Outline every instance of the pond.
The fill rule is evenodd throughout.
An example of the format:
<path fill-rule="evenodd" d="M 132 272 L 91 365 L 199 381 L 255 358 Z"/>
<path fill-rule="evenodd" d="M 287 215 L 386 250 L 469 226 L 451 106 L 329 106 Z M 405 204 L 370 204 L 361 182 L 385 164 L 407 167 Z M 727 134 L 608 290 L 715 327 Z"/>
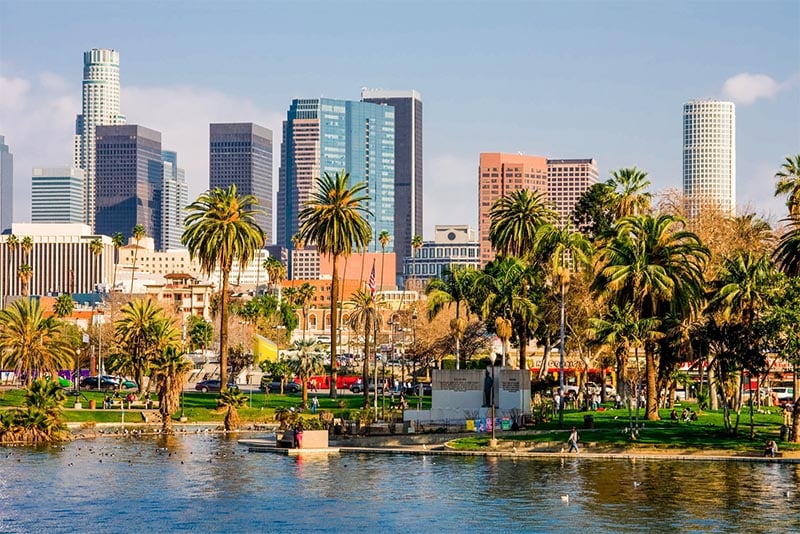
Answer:
<path fill-rule="evenodd" d="M 351 454 L 291 457 L 249 452 L 230 436 L 190 434 L 172 437 L 104 438 L 77 441 L 59 446 L 0 448 L 0 532 L 141 532 L 201 530 L 214 532 L 382 530 L 388 532 L 412 531 L 535 532 L 574 531 L 592 528 L 592 532 L 679 531 L 728 532 L 750 530 L 761 532 L 797 532 L 800 528 L 800 464 L 686 461 L 600 460 L 581 457 L 539 459 Z"/>

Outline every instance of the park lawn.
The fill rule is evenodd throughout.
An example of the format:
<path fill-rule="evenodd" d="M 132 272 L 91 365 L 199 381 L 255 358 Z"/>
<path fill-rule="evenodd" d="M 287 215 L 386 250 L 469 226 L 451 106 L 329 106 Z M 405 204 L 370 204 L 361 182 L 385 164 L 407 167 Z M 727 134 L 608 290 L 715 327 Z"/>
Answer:
<path fill-rule="evenodd" d="M 684 451 L 717 450 L 744 452 L 761 452 L 767 440 L 772 439 L 778 441 L 783 418 L 778 409 L 773 407 L 773 413 L 754 415 L 755 438 L 751 440 L 749 413 L 743 410 L 739 420 L 738 435 L 725 433 L 723 413 L 707 411 L 698 414 L 698 420 L 690 423 L 670 421 L 670 410 L 660 410 L 661 421 L 648 421 L 643 418 L 644 414 L 640 413 L 639 425 L 643 425 L 637 440 L 632 441 L 625 430 L 629 425 L 628 413 L 626 409 L 597 412 L 571 411 L 565 412 L 563 425 L 559 426 L 557 419 L 537 426 L 533 431 L 509 435 L 499 432 L 496 438 L 509 442 L 548 443 L 566 443 L 568 430 L 573 426 L 579 429 L 581 442 L 608 447 L 671 449 L 679 449 Z M 485 449 L 489 447 L 489 435 L 482 435 L 452 441 L 452 447 L 461 450 Z M 800 444 L 780 442 L 780 450 L 800 450 Z M 593 417 L 594 429 L 584 429 L 584 418 L 587 414 Z M 735 412 L 731 419 L 735 424 Z"/>

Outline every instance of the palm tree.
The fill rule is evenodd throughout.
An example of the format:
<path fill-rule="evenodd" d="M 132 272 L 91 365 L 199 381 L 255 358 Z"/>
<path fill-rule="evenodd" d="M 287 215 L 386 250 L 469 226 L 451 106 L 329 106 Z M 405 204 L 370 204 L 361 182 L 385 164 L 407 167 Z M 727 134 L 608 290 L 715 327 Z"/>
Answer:
<path fill-rule="evenodd" d="M 90 241 L 89 246 L 90 251 L 93 255 L 95 259 L 99 259 L 102 254 L 103 250 L 103 246 L 101 238 L 95 238 Z M 100 263 L 100 268 L 97 270 L 99 275 L 102 271 L 102 263 Z M 102 278 L 105 279 L 105 276 Z"/>
<path fill-rule="evenodd" d="M 467 302 L 478 275 L 477 271 L 471 268 L 459 266 L 454 266 L 443 269 L 441 278 L 435 278 L 427 285 L 426 292 L 428 299 L 428 316 L 431 321 L 446 307 L 455 306 L 456 315 L 450 326 L 455 339 L 456 355 L 456 369 L 460 369 L 460 338 L 466 326 L 466 319 L 461 317 L 461 309 Z M 470 309 L 466 308 L 467 317 Z"/>
<path fill-rule="evenodd" d="M 703 297 L 703 271 L 709 256 L 708 250 L 694 233 L 684 230 L 684 220 L 670 215 L 651 216 L 646 215 L 623 218 L 617 222 L 615 234 L 602 246 L 596 269 L 596 276 L 591 286 L 592 292 L 623 308 L 626 303 L 632 303 L 635 316 L 639 319 L 657 318 L 666 308 L 677 314 L 687 309 L 697 309 Z M 647 393 L 647 416 L 649 420 L 658 420 L 654 343 L 645 342 Z"/>
<path fill-rule="evenodd" d="M 118 360 L 112 359 L 109 363 L 109 367 L 113 370 L 129 369 L 133 370 L 140 395 L 144 390 L 144 377 L 153 358 L 168 346 L 178 347 L 180 343 L 180 334 L 162 308 L 153 303 L 151 299 L 135 299 L 120 310 L 121 316 L 114 324 L 116 341 L 125 357 Z"/>
<path fill-rule="evenodd" d="M 222 280 L 220 295 L 220 378 L 223 391 L 227 386 L 228 342 L 228 296 L 230 277 L 233 261 L 237 260 L 241 269 L 245 268 L 253 258 L 256 252 L 264 241 L 264 232 L 255 222 L 257 199 L 251 195 L 237 196 L 235 184 L 226 190 L 215 188 L 204 193 L 192 204 L 187 208 L 191 212 L 185 219 L 186 228 L 182 236 L 182 243 L 187 246 L 191 258 L 199 260 L 202 272 L 209 275 L 219 268 Z"/>
<path fill-rule="evenodd" d="M 317 180 L 317 191 L 313 193 L 311 199 L 300 213 L 301 225 L 299 235 L 303 242 L 315 244 L 320 254 L 331 255 L 333 268 L 331 290 L 331 377 L 330 398 L 336 398 L 338 305 L 338 276 L 337 263 L 340 256 L 348 257 L 354 249 L 367 246 L 372 236 L 371 228 L 365 217 L 372 213 L 362 205 L 369 199 L 364 192 L 367 188 L 367 184 L 362 182 L 349 187 L 349 174 L 343 170 L 335 175 L 325 174 L 322 179 Z"/>
<path fill-rule="evenodd" d="M 378 307 L 383 304 L 382 300 L 378 301 L 374 298 L 369 290 L 358 289 L 349 297 L 354 306 L 349 319 L 349 325 L 354 331 L 358 331 L 363 328 L 364 336 L 364 357 L 362 374 L 364 401 L 364 407 L 369 407 L 369 389 L 367 386 L 369 382 L 369 358 L 370 352 L 369 348 L 370 336 L 373 326 L 377 329 L 379 326 L 380 317 L 378 313 Z"/>
<path fill-rule="evenodd" d="M 652 184 L 647 177 L 647 173 L 635 167 L 632 168 L 623 168 L 612 172 L 612 181 L 616 190 L 616 195 L 614 200 L 616 215 L 618 219 L 620 218 L 645 214 L 649 212 L 653 195 L 645 190 Z"/>
<path fill-rule="evenodd" d="M 280 285 L 282 281 L 286 276 L 286 267 L 278 259 L 273 256 L 269 256 L 264 262 L 263 265 L 267 273 L 268 279 L 273 292 L 278 288 L 278 294 L 280 297 Z"/>
<path fill-rule="evenodd" d="M 773 253 L 773 257 L 777 265 L 781 271 L 790 276 L 800 276 L 800 219 L 796 218 L 789 219 L 789 230 L 784 233 L 780 238 L 777 246 Z"/>
<path fill-rule="evenodd" d="M 760 310 L 766 306 L 776 281 L 769 255 L 757 256 L 750 251 L 737 253 L 734 257 L 725 259 L 719 277 L 711 284 L 716 290 L 709 303 L 709 310 L 721 312 L 723 320 L 736 322 L 747 328 L 752 326 Z"/>
<path fill-rule="evenodd" d="M 6 244 L 8 248 L 12 252 L 16 250 L 19 245 L 19 240 L 17 236 L 13 234 L 9 234 L 8 238 L 6 240 Z"/>
<path fill-rule="evenodd" d="M 381 246 L 381 254 L 382 252 L 381 261 L 381 271 L 380 290 L 383 291 L 383 285 L 384 281 L 383 278 L 385 258 L 385 253 L 386 247 L 391 240 L 391 236 L 387 230 L 384 230 L 379 233 L 378 240 Z"/>
<path fill-rule="evenodd" d="M 29 284 L 31 279 L 33 275 L 33 270 L 30 265 L 26 263 L 19 266 L 17 270 L 17 275 L 20 281 L 22 286 L 21 293 L 23 297 L 27 297 L 29 294 Z"/>
<path fill-rule="evenodd" d="M 71 295 L 66 293 L 62 293 L 56 300 L 54 304 L 54 312 L 57 317 L 62 318 L 69 316 L 73 313 L 74 309 L 74 302 Z"/>
<path fill-rule="evenodd" d="M 310 306 L 313 301 L 317 288 L 308 282 L 304 282 L 299 288 L 296 288 L 295 304 L 301 307 L 303 318 L 303 340 L 306 341 L 306 334 L 308 326 L 308 317 Z"/>
<path fill-rule="evenodd" d="M 491 221 L 489 235 L 493 247 L 498 254 L 511 255 L 524 260 L 535 250 L 538 240 L 538 232 L 541 226 L 548 224 L 555 224 L 558 218 L 558 214 L 546 204 L 546 199 L 545 195 L 537 191 L 522 189 L 500 198 L 492 207 L 490 211 Z"/>
<path fill-rule="evenodd" d="M 418 235 L 414 235 L 411 241 L 412 252 L 412 256 L 414 276 L 414 280 L 416 281 L 416 272 L 417 252 L 422 248 L 423 244 L 423 240 L 421 235 L 417 234 Z M 417 286 L 416 282 L 414 285 Z"/>
<path fill-rule="evenodd" d="M 775 188 L 775 196 L 788 195 L 787 202 L 787 206 L 791 217 L 796 218 L 800 213 L 800 153 L 793 156 L 787 156 L 779 171 L 775 175 L 777 182 Z"/>
<path fill-rule="evenodd" d="M 144 226 L 140 224 L 136 224 L 132 231 L 132 236 L 136 243 L 136 248 L 134 249 L 134 253 L 132 269 L 131 284 L 129 295 L 132 296 L 133 292 L 136 264 L 137 259 L 140 240 L 145 237 L 145 230 Z"/>
<path fill-rule="evenodd" d="M 36 408 L 45 412 L 51 417 L 55 419 L 59 419 L 61 414 L 62 406 L 67 397 L 65 392 L 57 380 L 51 380 L 40 378 L 33 381 L 25 393 L 24 406 L 29 407 Z"/>
<path fill-rule="evenodd" d="M 298 340 L 294 344 L 294 349 L 301 353 L 288 360 L 287 364 L 291 372 L 301 379 L 302 387 L 302 404 L 305 408 L 308 403 L 308 382 L 312 376 L 324 370 L 323 360 L 321 354 L 310 350 L 314 347 L 316 341 L 307 340 L 303 341 Z"/>
<path fill-rule="evenodd" d="M 237 409 L 245 406 L 248 399 L 240 389 L 225 389 L 220 392 L 217 403 L 220 408 L 228 408 L 224 420 L 224 428 L 226 432 L 234 431 L 238 429 L 240 422 Z"/>
<path fill-rule="evenodd" d="M 193 368 L 193 362 L 180 353 L 174 346 L 170 346 L 155 358 L 152 363 L 153 373 L 156 384 L 156 389 L 159 400 L 159 410 L 162 420 L 162 432 L 167 433 L 172 433 L 172 415 L 179 407 L 180 397 L 186 376 Z"/>
<path fill-rule="evenodd" d="M 34 245 L 33 240 L 30 236 L 25 236 L 21 241 L 21 247 L 25 256 L 26 261 Z"/>
<path fill-rule="evenodd" d="M 30 386 L 35 372 L 40 376 L 48 373 L 52 376 L 56 376 L 59 370 L 72 368 L 75 349 L 64 335 L 62 322 L 53 317 L 44 317 L 37 300 L 19 299 L 0 311 L 0 369 L 13 369 L 18 376 L 24 376 L 26 386 Z"/>
<path fill-rule="evenodd" d="M 117 268 L 119 261 L 119 250 L 124 244 L 124 235 L 119 232 L 115 232 L 111 238 L 115 253 L 114 268 L 111 292 L 115 291 L 116 284 Z"/>

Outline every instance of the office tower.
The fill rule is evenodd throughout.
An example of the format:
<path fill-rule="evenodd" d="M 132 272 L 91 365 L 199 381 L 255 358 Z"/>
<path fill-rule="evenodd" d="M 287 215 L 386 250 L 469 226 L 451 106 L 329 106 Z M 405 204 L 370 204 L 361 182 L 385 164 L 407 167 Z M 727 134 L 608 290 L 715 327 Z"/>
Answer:
<path fill-rule="evenodd" d="M 688 216 L 694 216 L 705 206 L 711 206 L 725 213 L 734 214 L 736 205 L 736 191 L 735 106 L 733 102 L 711 101 L 690 101 L 683 106 L 683 189 Z"/>
<path fill-rule="evenodd" d="M 96 154 L 95 131 L 96 127 L 102 125 L 123 125 L 127 121 L 120 113 L 119 52 L 108 49 L 93 49 L 84 53 L 84 63 L 82 89 L 82 112 L 76 118 L 76 132 L 74 142 L 74 166 L 83 170 L 86 184 L 84 191 L 85 199 L 84 206 L 86 222 L 91 228 L 95 227 L 96 176 L 95 169 Z"/>
<path fill-rule="evenodd" d="M 140 224 L 144 227 L 146 236 L 154 239 L 156 249 L 161 250 L 161 190 L 163 179 L 163 169 L 160 133 L 138 125 L 96 126 L 96 233 L 112 236 L 116 231 L 130 237 L 135 225 Z"/>
<path fill-rule="evenodd" d="M 425 241 L 412 257 L 404 258 L 404 287 L 425 287 L 433 278 L 441 278 L 445 269 L 464 268 L 480 269 L 480 245 L 476 237 L 475 230 L 468 225 L 435 225 L 434 241 Z"/>
<path fill-rule="evenodd" d="M 250 194 L 258 199 L 257 209 L 262 211 L 255 216 L 255 220 L 265 233 L 265 243 L 271 243 L 273 239 L 272 227 L 273 205 L 272 199 L 273 187 L 273 139 L 271 130 L 252 123 L 225 123 L 210 125 L 210 187 L 226 189 L 235 184 L 238 195 Z"/>
<path fill-rule="evenodd" d="M 552 203 L 559 214 L 559 222 L 563 226 L 571 215 L 577 202 L 583 193 L 599 180 L 599 172 L 594 159 L 547 159 L 548 175 L 548 200 Z"/>
<path fill-rule="evenodd" d="M 327 173 L 334 174 L 344 170 L 350 173 L 350 186 L 363 181 L 367 183 L 369 200 L 363 204 L 371 213 L 367 218 L 374 234 L 367 250 L 373 252 L 382 250 L 377 236 L 383 231 L 394 232 L 395 135 L 394 107 L 362 102 L 320 98 L 320 99 L 293 99 L 284 123 L 278 196 L 277 243 L 290 250 L 294 248 L 292 238 L 300 228 L 299 213 L 314 191 L 316 179 Z M 394 251 L 394 242 L 389 242 L 386 252 Z"/>
<path fill-rule="evenodd" d="M 68 167 L 34 168 L 32 174 L 32 215 L 31 219 L 33 223 L 61 223 L 84 224 L 84 175 L 82 169 L 66 166 Z"/>
<path fill-rule="evenodd" d="M 28 295 L 57 295 L 61 293 L 93 293 L 106 287 L 113 279 L 114 247 L 109 236 L 92 234 L 87 225 L 58 223 L 47 224 L 35 223 L 13 223 L 11 232 L 16 236 L 32 237 L 33 248 L 27 252 L 18 246 L 13 248 L 6 245 L 9 235 L 0 235 L 0 265 L 10 273 L 16 273 L 19 266 L 26 264 L 32 267 L 32 276 L 28 283 Z M 22 295 L 22 284 L 19 276 L 0 276 L 0 304 L 8 302 L 7 296 Z M 91 242 L 99 237 L 102 247 L 99 254 L 93 252 Z"/>
<path fill-rule="evenodd" d="M 543 157 L 503 153 L 481 153 L 480 158 L 478 178 L 479 190 L 478 194 L 479 212 L 479 234 L 481 267 L 493 259 L 496 254 L 491 245 L 490 234 L 491 219 L 490 214 L 491 209 L 497 200 L 518 190 L 526 189 L 539 192 L 546 196 L 548 176 L 547 159 Z"/>
<path fill-rule="evenodd" d="M 162 151 L 163 173 L 163 180 L 161 198 L 161 245 L 164 250 L 184 248 L 180 241 L 184 228 L 184 219 L 187 214 L 184 210 L 188 204 L 188 186 L 186 182 L 184 169 L 178 167 L 177 160 L 177 153 L 173 151 Z"/>
<path fill-rule="evenodd" d="M 9 151 L 9 146 L 5 144 L 5 137 L 0 135 L 0 234 L 10 231 L 13 217 L 13 154 Z"/>
<path fill-rule="evenodd" d="M 395 108 L 395 181 L 394 202 L 395 206 L 394 229 L 391 233 L 396 253 L 396 273 L 403 273 L 403 260 L 412 255 L 411 241 L 415 235 L 423 235 L 423 110 L 420 93 L 414 90 L 406 91 L 373 90 L 363 89 L 361 95 L 364 102 L 389 105 Z"/>

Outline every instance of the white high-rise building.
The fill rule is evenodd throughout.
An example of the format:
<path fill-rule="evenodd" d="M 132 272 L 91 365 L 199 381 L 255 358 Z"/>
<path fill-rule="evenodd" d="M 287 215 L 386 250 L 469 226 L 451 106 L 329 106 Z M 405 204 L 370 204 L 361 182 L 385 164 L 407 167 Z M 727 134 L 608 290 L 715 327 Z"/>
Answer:
<path fill-rule="evenodd" d="M 13 214 L 13 157 L 5 140 L 5 136 L 0 136 L 0 234 L 11 229 Z"/>
<path fill-rule="evenodd" d="M 95 224 L 95 128 L 99 125 L 124 125 L 127 121 L 120 111 L 119 52 L 109 49 L 93 49 L 84 53 L 84 64 L 82 88 L 82 113 L 76 117 L 76 131 L 74 141 L 74 166 L 84 171 L 85 182 L 84 195 L 85 222 L 94 230 Z"/>
<path fill-rule="evenodd" d="M 685 103 L 683 109 L 683 192 L 686 199 L 688 216 L 694 216 L 705 206 L 714 205 L 724 212 L 734 215 L 736 204 L 736 162 L 735 139 L 735 105 L 731 102 L 708 100 L 702 101 L 698 100 Z"/>

